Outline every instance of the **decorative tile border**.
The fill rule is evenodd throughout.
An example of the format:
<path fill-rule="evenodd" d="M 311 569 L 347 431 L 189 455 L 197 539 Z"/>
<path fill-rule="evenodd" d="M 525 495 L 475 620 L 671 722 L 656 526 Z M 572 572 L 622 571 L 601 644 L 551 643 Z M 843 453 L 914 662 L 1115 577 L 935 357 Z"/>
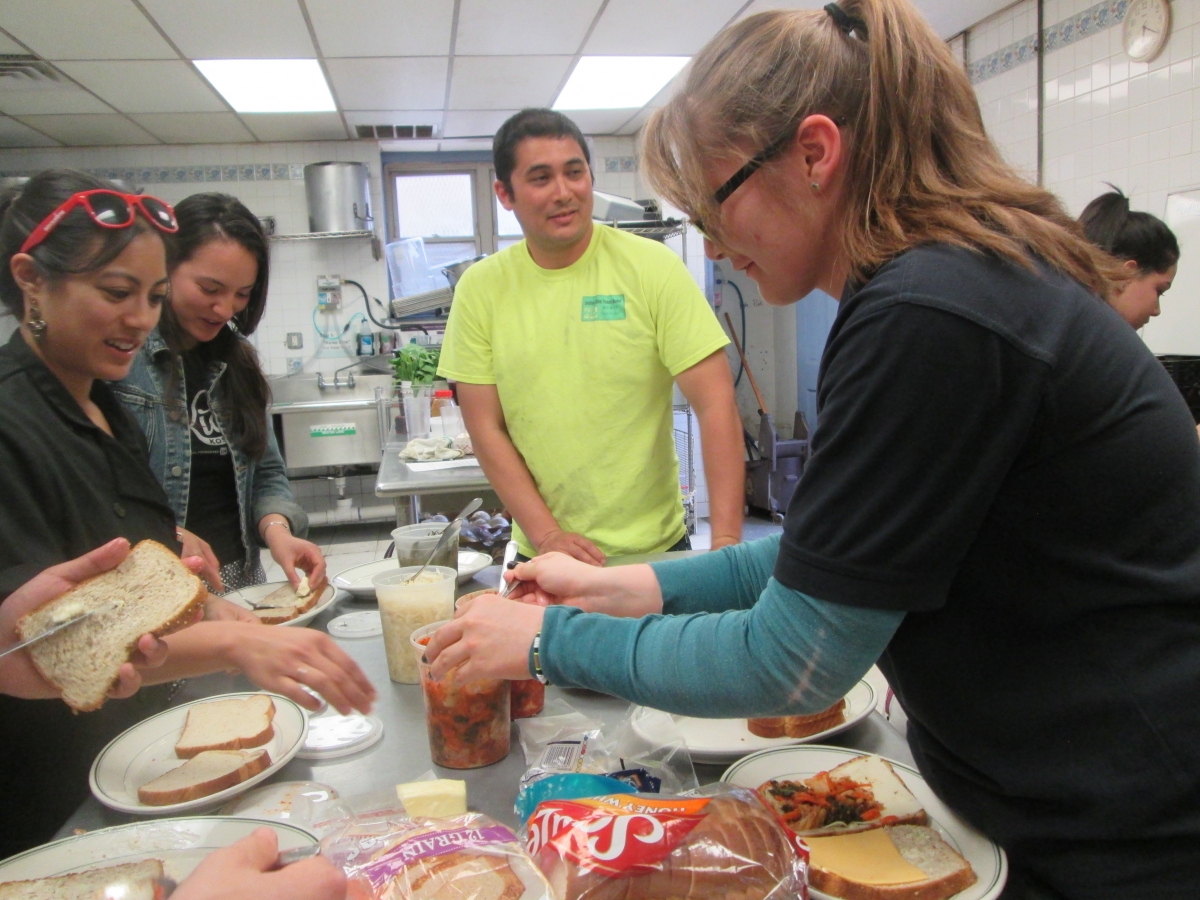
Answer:
<path fill-rule="evenodd" d="M 603 171 L 606 173 L 628 173 L 637 171 L 637 157 L 629 156 L 622 157 L 605 157 L 603 160 L 604 166 Z"/>
<path fill-rule="evenodd" d="M 1125 17 L 1129 0 L 1106 0 L 1065 20 L 1050 26 L 1044 30 L 1045 52 L 1050 53 L 1091 35 L 1121 23 Z M 967 66 L 971 83 L 978 83 L 1008 71 L 1035 58 L 1037 51 L 1037 35 L 1030 35 Z"/>
<path fill-rule="evenodd" d="M 90 174 L 110 180 L 120 180 L 132 185 L 141 186 L 155 184 L 272 181 L 303 181 L 303 164 L 261 163 L 239 165 L 179 166 L 163 167 L 159 166 L 130 168 L 107 168 L 85 169 Z M 26 170 L 1 172 L 2 177 L 32 175 L 41 168 Z"/>

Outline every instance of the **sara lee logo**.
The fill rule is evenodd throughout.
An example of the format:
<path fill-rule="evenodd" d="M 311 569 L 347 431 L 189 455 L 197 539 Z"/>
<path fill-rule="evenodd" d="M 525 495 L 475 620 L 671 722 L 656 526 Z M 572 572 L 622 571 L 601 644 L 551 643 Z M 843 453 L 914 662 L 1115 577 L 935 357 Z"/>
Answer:
<path fill-rule="evenodd" d="M 697 825 L 704 816 L 708 800 L 652 800 L 631 795 L 613 795 L 576 801 L 548 801 L 540 804 L 529 822 L 527 849 L 535 856 L 541 851 L 553 852 L 582 868 L 613 876 L 635 872 L 653 871 Z"/>

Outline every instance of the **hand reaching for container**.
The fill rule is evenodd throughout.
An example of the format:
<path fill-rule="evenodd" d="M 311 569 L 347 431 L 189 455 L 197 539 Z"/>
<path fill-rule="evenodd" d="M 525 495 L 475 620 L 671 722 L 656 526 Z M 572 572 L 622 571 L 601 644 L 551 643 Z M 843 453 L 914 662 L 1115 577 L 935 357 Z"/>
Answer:
<path fill-rule="evenodd" d="M 661 590 L 651 568 L 647 565 L 627 566 L 605 569 L 586 564 L 561 553 L 550 553 L 519 565 L 503 576 L 508 580 L 520 580 L 510 596 L 524 602 L 542 606 L 562 604 L 614 616 L 636 618 L 662 612 Z"/>
<path fill-rule="evenodd" d="M 529 653 L 534 637 L 541 631 L 544 609 L 538 605 L 505 599 L 492 593 L 473 598 L 453 621 L 436 630 L 424 654 L 432 665 L 431 673 L 435 679 L 441 679 L 458 666 L 454 679 L 461 682 L 487 678 L 522 680 L 532 677 L 529 665 Z"/>
<path fill-rule="evenodd" d="M 318 856 L 272 872 L 278 855 L 278 838 L 270 829 L 261 828 L 226 848 L 215 851 L 205 858 L 171 896 L 177 900 L 342 900 L 347 896 L 345 875 L 328 861 Z"/>

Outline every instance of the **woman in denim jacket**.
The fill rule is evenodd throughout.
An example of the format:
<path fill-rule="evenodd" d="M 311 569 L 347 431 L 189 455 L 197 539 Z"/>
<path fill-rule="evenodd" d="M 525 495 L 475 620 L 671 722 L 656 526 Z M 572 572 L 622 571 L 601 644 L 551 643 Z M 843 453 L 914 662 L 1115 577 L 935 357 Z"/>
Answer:
<path fill-rule="evenodd" d="M 181 528 L 184 551 L 205 558 L 207 565 L 202 574 L 217 591 L 265 582 L 258 547 L 266 546 L 294 586 L 305 571 L 314 590 L 325 583 L 325 561 L 317 546 L 303 539 L 308 524 L 306 512 L 294 501 L 268 414 L 269 389 L 252 346 L 244 336 L 253 332 L 265 310 L 269 257 L 267 240 L 256 217 L 237 198 L 216 192 L 190 195 L 175 208 L 180 227 L 171 256 L 171 296 L 157 329 L 150 335 L 125 379 L 113 386 L 118 397 L 140 422 L 149 446 L 152 467 L 168 496 Z"/>

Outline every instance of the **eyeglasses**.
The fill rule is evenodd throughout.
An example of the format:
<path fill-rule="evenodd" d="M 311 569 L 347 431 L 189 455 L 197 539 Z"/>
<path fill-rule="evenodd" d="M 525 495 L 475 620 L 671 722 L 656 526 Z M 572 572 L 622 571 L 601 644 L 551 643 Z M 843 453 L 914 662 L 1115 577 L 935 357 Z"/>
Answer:
<path fill-rule="evenodd" d="M 794 134 L 794 130 L 789 130 L 785 135 L 772 143 L 751 158 L 717 189 L 713 196 L 714 202 L 719 206 L 759 169 L 783 150 Z M 707 233 L 700 218 L 692 218 L 692 225 L 702 233 Z"/>
<path fill-rule="evenodd" d="M 140 211 L 147 220 L 161 231 L 168 233 L 178 233 L 179 226 L 171 206 L 161 199 L 147 195 L 126 194 L 109 189 L 94 189 L 74 194 L 47 216 L 30 234 L 22 245 L 19 252 L 26 253 L 44 241 L 65 216 L 77 207 L 82 206 L 96 224 L 103 228 L 118 229 L 132 226 L 136 217 L 136 211 Z"/>

